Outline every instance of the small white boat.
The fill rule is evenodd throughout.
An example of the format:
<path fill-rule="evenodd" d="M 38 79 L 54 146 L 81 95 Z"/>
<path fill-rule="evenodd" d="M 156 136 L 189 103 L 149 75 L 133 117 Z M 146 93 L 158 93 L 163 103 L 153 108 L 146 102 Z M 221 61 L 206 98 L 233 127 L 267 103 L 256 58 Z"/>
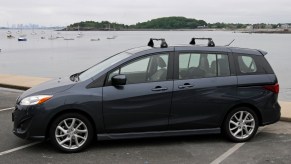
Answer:
<path fill-rule="evenodd" d="M 100 39 L 98 38 L 96 39 L 90 39 L 90 41 L 100 41 Z"/>
<path fill-rule="evenodd" d="M 19 37 L 18 40 L 19 41 L 27 41 L 27 38 L 23 37 Z"/>
<path fill-rule="evenodd" d="M 16 38 L 10 34 L 8 35 L 7 36 L 8 39 L 11 39 Z"/>
<path fill-rule="evenodd" d="M 64 38 L 64 40 L 74 40 L 74 38 Z"/>
<path fill-rule="evenodd" d="M 107 37 L 107 39 L 114 39 L 118 36 L 113 36 L 111 37 Z"/>

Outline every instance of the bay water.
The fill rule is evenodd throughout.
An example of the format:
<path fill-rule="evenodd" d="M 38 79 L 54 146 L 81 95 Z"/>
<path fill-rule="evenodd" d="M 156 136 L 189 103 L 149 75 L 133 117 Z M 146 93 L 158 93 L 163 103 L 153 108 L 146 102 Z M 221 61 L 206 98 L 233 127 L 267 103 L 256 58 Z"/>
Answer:
<path fill-rule="evenodd" d="M 189 44 L 191 37 L 212 37 L 216 45 L 226 45 L 234 39 L 236 40 L 230 46 L 259 49 L 269 52 L 266 57 L 277 75 L 280 86 L 280 94 L 279 99 L 287 101 L 291 101 L 291 34 L 257 34 L 241 33 L 230 31 L 86 31 L 80 32 L 76 31 L 64 31 L 40 30 L 34 30 L 38 34 L 33 34 L 31 30 L 23 30 L 21 34 L 26 34 L 27 41 L 22 42 L 16 41 L 19 36 L 18 30 L 10 30 L 15 38 L 7 39 L 7 30 L 0 30 L 0 74 L 10 74 L 34 76 L 45 77 L 53 77 L 68 76 L 74 73 L 82 71 L 108 57 L 122 51 L 135 47 L 146 46 L 150 37 L 159 38 L 165 38 L 168 44 Z M 113 36 L 118 36 L 114 39 L 106 39 Z M 81 32 L 82 37 L 78 37 Z M 203 45 L 207 42 L 201 42 Z"/>

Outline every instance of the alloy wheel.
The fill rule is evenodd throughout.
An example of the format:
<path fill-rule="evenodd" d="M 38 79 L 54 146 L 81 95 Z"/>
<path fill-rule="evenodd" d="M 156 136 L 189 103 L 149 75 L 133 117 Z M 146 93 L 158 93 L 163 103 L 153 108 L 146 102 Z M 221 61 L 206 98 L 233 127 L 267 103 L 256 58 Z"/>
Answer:
<path fill-rule="evenodd" d="M 70 149 L 70 150 L 79 148 L 80 147 L 87 141 L 88 137 L 88 129 L 85 123 L 79 119 L 75 118 L 66 118 L 59 123 L 55 129 L 55 137 L 58 144 L 62 147 L 66 149 Z"/>
<path fill-rule="evenodd" d="M 239 111 L 237 112 L 231 116 L 229 123 L 229 130 L 232 136 L 240 140 L 248 138 L 249 136 L 253 134 L 254 131 L 256 126 L 256 122 L 254 117 L 250 112 L 246 111 Z"/>

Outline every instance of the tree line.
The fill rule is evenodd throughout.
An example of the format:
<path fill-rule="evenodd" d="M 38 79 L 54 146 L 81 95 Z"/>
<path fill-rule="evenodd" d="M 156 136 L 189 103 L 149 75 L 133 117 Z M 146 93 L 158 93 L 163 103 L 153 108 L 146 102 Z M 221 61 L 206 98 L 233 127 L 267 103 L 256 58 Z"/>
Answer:
<path fill-rule="evenodd" d="M 252 24 L 232 23 L 207 23 L 207 22 L 203 20 L 199 20 L 191 18 L 179 17 L 163 17 L 161 18 L 154 19 L 144 22 L 139 22 L 133 25 L 128 25 L 114 22 L 104 21 L 99 22 L 97 21 L 84 21 L 72 24 L 66 27 L 64 30 L 68 30 L 72 31 L 77 30 L 143 30 L 141 29 L 150 30 L 160 30 L 183 29 L 201 29 L 205 28 L 216 29 L 241 29 L 251 25 Z M 257 25 L 253 27 L 268 28 L 276 28 L 281 24 L 269 24 L 259 23 L 261 24 L 255 24 Z"/>

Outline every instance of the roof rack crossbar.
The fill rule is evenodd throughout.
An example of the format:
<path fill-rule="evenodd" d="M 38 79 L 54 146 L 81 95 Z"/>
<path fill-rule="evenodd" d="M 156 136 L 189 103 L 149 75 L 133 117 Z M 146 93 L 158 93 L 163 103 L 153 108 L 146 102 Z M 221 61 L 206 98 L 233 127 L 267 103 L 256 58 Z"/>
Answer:
<path fill-rule="evenodd" d="M 211 47 L 215 47 L 215 44 L 213 40 L 211 39 L 213 38 L 194 38 L 196 37 L 192 38 L 189 44 L 194 45 L 196 44 L 196 40 L 208 40 L 208 46 Z"/>
<path fill-rule="evenodd" d="M 164 38 L 150 38 L 150 41 L 148 42 L 148 46 L 153 47 L 154 47 L 154 42 L 152 41 L 161 41 L 161 43 L 160 47 L 163 48 L 167 48 L 168 46 Z"/>

